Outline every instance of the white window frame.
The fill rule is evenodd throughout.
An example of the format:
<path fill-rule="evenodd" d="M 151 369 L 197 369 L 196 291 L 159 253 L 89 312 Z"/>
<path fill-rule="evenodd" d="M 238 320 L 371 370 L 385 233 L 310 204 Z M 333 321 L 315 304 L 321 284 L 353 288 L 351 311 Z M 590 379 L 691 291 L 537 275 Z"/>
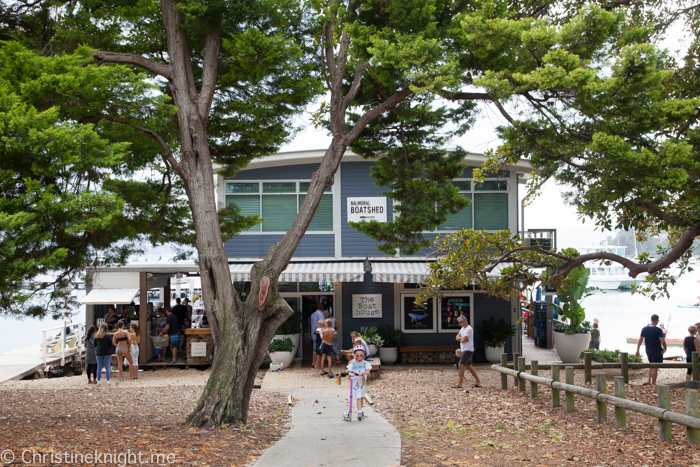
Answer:
<path fill-rule="evenodd" d="M 228 196 L 252 196 L 257 195 L 259 198 L 259 211 L 262 219 L 262 196 L 273 196 L 277 195 L 284 196 L 295 195 L 297 199 L 296 205 L 298 215 L 299 203 L 299 196 L 307 193 L 300 193 L 300 183 L 310 183 L 312 179 L 274 180 L 265 179 L 253 180 L 234 180 L 224 180 L 224 202 L 227 206 Z M 295 193 L 263 193 L 263 183 L 295 183 Z M 332 199 L 331 204 L 333 219 L 333 223 L 330 230 L 324 231 L 306 231 L 304 235 L 326 235 L 335 233 L 335 218 L 337 214 L 335 211 L 335 185 L 330 185 L 330 192 L 324 191 L 324 195 L 331 195 Z M 227 188 L 228 184 L 258 184 L 258 193 L 228 193 Z M 283 235 L 287 231 L 262 231 L 262 222 L 256 225 L 259 227 L 259 231 L 250 231 L 240 232 L 239 235 Z"/>
<path fill-rule="evenodd" d="M 445 297 L 469 297 L 470 303 L 470 307 L 469 314 L 468 318 L 470 326 L 474 327 L 474 293 L 467 291 L 449 291 L 442 294 Z M 437 316 L 441 312 L 440 308 L 441 304 L 434 303 L 435 310 L 434 315 L 437 321 L 438 330 L 436 331 L 439 333 L 454 333 L 459 332 L 459 329 L 442 329 L 442 323 L 441 316 Z"/>
<path fill-rule="evenodd" d="M 472 202 L 469 207 L 471 210 L 471 222 L 472 226 L 471 229 L 474 229 L 475 223 L 474 198 L 476 193 L 503 193 L 510 194 L 510 184 L 508 180 L 503 180 L 506 184 L 506 190 L 475 190 L 475 182 L 473 178 L 458 178 L 451 181 L 454 182 L 470 182 L 470 191 L 462 190 L 459 191 L 460 194 L 470 194 Z M 438 225 L 434 230 L 421 232 L 425 234 L 436 234 L 453 233 L 458 231 L 461 229 L 438 229 Z M 500 181 L 502 180 L 485 179 L 484 182 L 495 181 Z M 487 232 L 496 232 L 496 230 L 490 230 Z M 510 210 L 510 206 L 508 206 L 509 212 Z"/>

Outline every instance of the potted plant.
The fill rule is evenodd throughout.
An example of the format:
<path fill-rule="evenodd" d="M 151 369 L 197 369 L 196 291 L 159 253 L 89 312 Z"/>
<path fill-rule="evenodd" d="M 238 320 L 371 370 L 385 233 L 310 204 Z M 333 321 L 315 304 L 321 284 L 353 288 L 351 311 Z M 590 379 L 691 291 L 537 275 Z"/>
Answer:
<path fill-rule="evenodd" d="M 480 321 L 478 329 L 480 334 L 484 341 L 486 358 L 491 363 L 500 363 L 501 355 L 505 350 L 505 346 L 508 340 L 515 335 L 515 326 L 511 323 L 506 323 L 503 319 L 495 320 L 492 316 L 488 320 Z"/>
<path fill-rule="evenodd" d="M 292 315 L 283 323 L 279 326 L 273 339 L 283 340 L 287 338 L 291 339 L 294 346 L 293 355 L 296 356 L 300 344 L 302 315 L 301 311 L 294 311 Z"/>
<path fill-rule="evenodd" d="M 373 337 L 375 336 L 379 337 L 377 334 L 377 327 L 360 327 L 359 333 L 358 333 L 361 338 L 364 339 L 368 346 L 370 355 L 366 357 L 370 357 L 374 356 L 377 352 L 379 347 L 381 347 L 377 345 L 377 338 Z"/>
<path fill-rule="evenodd" d="M 379 354 L 382 364 L 394 364 L 398 359 L 398 349 L 406 344 L 405 334 L 400 330 L 388 325 L 379 328 L 378 332 L 379 336 L 384 340 L 384 345 L 379 348 Z"/>
<path fill-rule="evenodd" d="M 289 367 L 294 357 L 294 344 L 290 338 L 285 338 L 284 340 L 280 339 L 274 339 L 268 347 L 268 351 L 270 358 L 273 363 L 282 363 L 284 368 Z"/>
<path fill-rule="evenodd" d="M 590 324 L 585 319 L 585 311 L 580 302 L 586 297 L 590 295 L 585 292 L 590 272 L 587 268 L 580 266 L 570 271 L 563 285 L 557 288 L 557 296 L 561 304 L 548 303 L 559 313 L 561 319 L 568 319 L 568 324 L 560 323 L 555 323 L 553 336 L 556 349 L 560 359 L 564 363 L 580 363 L 579 354 L 588 348 L 590 340 Z"/>

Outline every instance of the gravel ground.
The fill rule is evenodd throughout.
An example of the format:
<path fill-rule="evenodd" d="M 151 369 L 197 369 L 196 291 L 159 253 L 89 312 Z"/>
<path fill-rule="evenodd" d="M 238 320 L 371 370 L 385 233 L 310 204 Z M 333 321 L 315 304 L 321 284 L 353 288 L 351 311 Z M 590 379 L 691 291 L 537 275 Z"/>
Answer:
<path fill-rule="evenodd" d="M 450 366 L 425 368 L 419 367 L 392 369 L 388 365 L 381 378 L 370 385 L 370 392 L 375 402 L 373 407 L 395 426 L 402 434 L 402 464 L 408 466 L 464 466 L 541 465 L 554 466 L 583 464 L 595 466 L 648 466 L 657 465 L 700 466 L 700 447 L 686 445 L 685 427 L 673 426 L 673 441 L 661 443 L 658 439 L 658 423 L 650 417 L 627 412 L 628 428 L 614 430 L 614 409 L 608 407 L 608 420 L 603 426 L 596 423 L 596 407 L 594 401 L 576 395 L 576 412 L 565 414 L 562 408 L 552 409 L 549 389 L 540 387 L 538 399 L 530 399 L 527 394 L 518 394 L 512 384 L 513 378 L 509 377 L 509 391 L 500 391 L 500 374 L 485 366 L 476 366 L 483 388 L 472 388 L 473 380 L 470 375 L 464 389 L 451 389 L 456 380 L 456 369 Z M 628 398 L 652 405 L 657 403 L 656 389 L 640 384 L 647 380 L 645 371 L 636 371 L 626 389 Z M 685 370 L 661 370 L 659 383 L 684 381 Z M 672 409 L 684 413 L 684 390 L 672 390 Z M 584 386 L 582 370 L 576 372 L 576 384 Z M 608 392 L 613 393 L 612 377 L 608 377 Z M 549 376 L 549 372 L 541 371 L 540 376 Z"/>
<path fill-rule="evenodd" d="M 101 386 L 87 385 L 85 376 L 44 380 L 12 381 L 0 385 L 0 396 L 5 402 L 0 417 L 0 450 L 11 450 L 20 465 L 120 465 L 242 466 L 250 464 L 288 430 L 291 417 L 286 394 L 254 390 L 251 401 L 247 428 L 224 426 L 216 429 L 199 429 L 190 427 L 184 423 L 186 416 L 196 405 L 208 373 L 171 369 L 155 373 L 149 372 L 137 380 Z M 99 459 L 87 459 L 86 454 L 101 455 Z M 27 462 L 23 464 L 21 455 L 24 450 Z M 8 459 L 0 457 L 0 465 L 4 465 Z"/>

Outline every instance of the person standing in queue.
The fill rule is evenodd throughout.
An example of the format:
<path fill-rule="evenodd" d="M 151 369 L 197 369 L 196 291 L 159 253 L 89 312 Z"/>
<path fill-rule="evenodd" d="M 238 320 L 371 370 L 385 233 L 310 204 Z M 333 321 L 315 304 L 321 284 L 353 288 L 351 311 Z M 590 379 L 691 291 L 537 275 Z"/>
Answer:
<path fill-rule="evenodd" d="M 160 334 L 161 336 L 165 334 L 169 334 L 170 345 L 172 352 L 172 360 L 167 363 L 173 364 L 177 364 L 177 353 L 180 340 L 180 329 L 178 319 L 169 307 L 165 307 L 166 317 L 166 324 L 164 330 Z"/>
<path fill-rule="evenodd" d="M 640 356 L 639 348 L 644 340 L 647 357 L 649 363 L 663 363 L 663 354 L 666 350 L 666 343 L 662 329 L 657 326 L 659 319 L 659 315 L 653 314 L 651 317 L 651 324 L 644 327 L 641 332 L 635 355 L 638 357 Z M 658 368 L 649 368 L 648 381 L 642 384 L 647 385 L 656 385 L 656 381 L 658 372 Z"/>
<path fill-rule="evenodd" d="M 325 307 L 323 303 L 319 302 L 317 306 L 317 310 L 311 315 L 310 322 L 310 329 L 313 342 L 313 349 L 320 347 L 320 342 L 318 343 L 316 342 L 317 338 L 316 331 L 318 327 L 318 321 L 325 321 L 324 313 Z M 321 356 L 316 354 L 314 351 L 313 367 L 319 369 L 321 365 Z"/>

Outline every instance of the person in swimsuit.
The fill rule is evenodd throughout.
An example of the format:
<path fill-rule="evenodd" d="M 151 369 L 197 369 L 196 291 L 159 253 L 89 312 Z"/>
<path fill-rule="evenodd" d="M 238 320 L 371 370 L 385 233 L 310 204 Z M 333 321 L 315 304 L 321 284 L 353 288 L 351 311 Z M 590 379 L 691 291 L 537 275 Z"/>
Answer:
<path fill-rule="evenodd" d="M 129 336 L 131 340 L 130 352 L 133 360 L 133 365 L 135 368 L 134 374 L 135 373 L 134 379 L 138 379 L 137 375 L 138 373 L 138 359 L 140 351 L 139 350 L 139 326 L 134 323 L 130 323 L 130 329 Z"/>
<path fill-rule="evenodd" d="M 131 340 L 128 332 L 124 330 L 124 321 L 120 320 L 117 325 L 118 329 L 116 333 L 113 336 L 113 343 L 116 348 L 117 359 L 121 382 L 123 379 L 123 360 L 125 357 L 129 364 L 129 370 L 131 378 L 135 380 L 135 370 L 137 370 L 133 363 L 129 348 L 131 344 Z"/>

